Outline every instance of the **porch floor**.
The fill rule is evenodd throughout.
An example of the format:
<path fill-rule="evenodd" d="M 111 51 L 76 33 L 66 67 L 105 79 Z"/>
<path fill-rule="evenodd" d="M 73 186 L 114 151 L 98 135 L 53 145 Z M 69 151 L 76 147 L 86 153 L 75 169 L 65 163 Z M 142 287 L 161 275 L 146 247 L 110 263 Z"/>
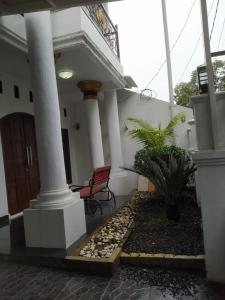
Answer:
<path fill-rule="evenodd" d="M 87 236 L 85 236 L 74 244 L 69 248 L 65 250 L 61 249 L 54 249 L 32 248 L 26 247 L 25 243 L 25 239 L 23 221 L 23 217 L 20 217 L 11 221 L 10 224 L 0 228 L 0 258 L 8 257 L 10 256 L 19 258 L 24 258 L 23 262 L 26 261 L 25 257 L 30 258 L 39 258 L 43 257 L 48 258 L 63 258 L 83 240 Z M 104 220 L 117 210 L 128 200 L 128 196 L 116 196 L 116 202 L 117 204 L 115 208 L 113 207 L 113 203 L 109 202 L 103 202 L 102 204 L 103 212 L 102 217 L 98 209 L 94 215 L 86 215 L 87 235 L 94 231 L 97 226 L 104 222 Z"/>

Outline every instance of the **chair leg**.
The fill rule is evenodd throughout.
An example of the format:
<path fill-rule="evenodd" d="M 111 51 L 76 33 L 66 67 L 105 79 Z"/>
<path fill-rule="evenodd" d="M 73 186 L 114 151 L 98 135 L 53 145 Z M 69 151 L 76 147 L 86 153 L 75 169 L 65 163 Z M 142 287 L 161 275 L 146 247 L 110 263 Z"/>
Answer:
<path fill-rule="evenodd" d="M 108 186 L 108 200 L 114 199 L 113 200 L 114 204 L 114 207 L 116 207 L 116 199 L 114 194 L 110 189 Z M 111 198 L 109 199 L 109 195 L 111 195 Z"/>
<path fill-rule="evenodd" d="M 92 199 L 97 203 L 98 208 L 99 207 L 101 214 L 102 215 L 103 215 L 103 211 L 102 206 L 100 201 L 96 199 Z"/>

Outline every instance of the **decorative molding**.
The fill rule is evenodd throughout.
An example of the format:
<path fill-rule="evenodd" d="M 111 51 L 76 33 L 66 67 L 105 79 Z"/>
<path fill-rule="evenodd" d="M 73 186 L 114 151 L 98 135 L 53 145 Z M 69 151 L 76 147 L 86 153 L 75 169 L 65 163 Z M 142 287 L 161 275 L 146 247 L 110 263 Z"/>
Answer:
<path fill-rule="evenodd" d="M 96 60 L 106 68 L 111 75 L 115 84 L 116 84 L 118 88 L 124 88 L 125 86 L 125 81 L 123 76 L 113 65 L 110 61 L 100 49 L 93 42 L 93 41 L 85 31 L 80 31 L 78 32 L 61 36 L 53 39 L 54 50 L 59 51 L 64 49 L 68 49 L 76 47 L 82 47 L 85 49 L 93 56 L 94 60 Z M 117 63 L 119 63 L 118 60 Z"/>
<path fill-rule="evenodd" d="M 6 27 L 1 24 L 0 25 L 0 39 L 23 51 L 24 52 L 28 53 L 27 46 L 27 41 L 23 38 L 16 34 L 12 31 Z"/>
<path fill-rule="evenodd" d="M 93 41 L 85 31 L 81 31 L 74 33 L 65 35 L 53 38 L 53 44 L 55 52 L 59 52 L 64 49 L 68 49 L 78 47 L 82 47 L 92 55 L 93 59 L 98 61 L 98 63 L 103 65 L 108 71 L 112 75 L 112 80 L 117 87 L 118 88 L 124 88 L 126 84 L 123 76 L 114 66 L 111 62 L 106 56 L 96 45 Z M 0 24 L 0 39 L 10 44 L 26 53 L 28 52 L 26 39 L 21 38 L 21 37 L 10 30 L 6 27 Z M 115 62 L 119 64 L 119 60 Z M 105 42 L 107 45 L 108 46 L 107 42 Z"/>
<path fill-rule="evenodd" d="M 212 151 L 214 150 L 199 151 L 195 151 L 191 152 L 191 153 L 193 160 L 197 166 L 197 167 L 201 167 L 220 166 L 225 166 L 225 149 L 220 149 L 222 150 Z"/>
<path fill-rule="evenodd" d="M 84 100 L 94 100 L 98 99 L 98 93 L 102 86 L 102 83 L 98 81 L 94 80 L 87 80 L 79 82 L 77 86 L 79 87 L 84 94 Z"/>

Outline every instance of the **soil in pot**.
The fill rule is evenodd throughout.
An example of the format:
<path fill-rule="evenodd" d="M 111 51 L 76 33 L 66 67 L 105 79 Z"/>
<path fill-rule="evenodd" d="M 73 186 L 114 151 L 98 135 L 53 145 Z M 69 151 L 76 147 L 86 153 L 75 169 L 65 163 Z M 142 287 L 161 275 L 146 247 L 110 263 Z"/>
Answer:
<path fill-rule="evenodd" d="M 169 221 L 170 220 L 178 222 L 180 219 L 180 214 L 179 207 L 175 204 L 168 204 L 166 210 L 166 215 Z"/>

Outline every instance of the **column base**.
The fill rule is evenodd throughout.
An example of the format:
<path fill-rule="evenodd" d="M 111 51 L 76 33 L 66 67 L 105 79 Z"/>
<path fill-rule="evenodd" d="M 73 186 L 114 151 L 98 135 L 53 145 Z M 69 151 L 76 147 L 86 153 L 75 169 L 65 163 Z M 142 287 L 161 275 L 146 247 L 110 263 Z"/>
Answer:
<path fill-rule="evenodd" d="M 201 204 L 203 226 L 206 261 L 207 279 L 210 281 L 225 283 L 225 240 L 224 236 L 225 230 L 225 186 L 224 182 L 225 176 L 225 151 L 199 151 L 191 154 L 198 168 L 196 187 Z"/>
<path fill-rule="evenodd" d="M 55 248 L 65 249 L 70 246 L 86 233 L 86 225 L 83 199 L 77 198 L 77 194 L 71 195 L 74 199 L 72 202 L 64 207 L 54 209 L 46 208 L 48 209 L 31 208 L 24 210 L 24 218 L 25 238 L 27 247 Z"/>
<path fill-rule="evenodd" d="M 137 175 L 123 170 L 115 169 L 117 170 L 112 170 L 110 174 L 110 180 L 109 184 L 110 188 L 114 193 L 117 196 L 122 196 L 130 194 L 131 191 L 137 188 Z"/>

